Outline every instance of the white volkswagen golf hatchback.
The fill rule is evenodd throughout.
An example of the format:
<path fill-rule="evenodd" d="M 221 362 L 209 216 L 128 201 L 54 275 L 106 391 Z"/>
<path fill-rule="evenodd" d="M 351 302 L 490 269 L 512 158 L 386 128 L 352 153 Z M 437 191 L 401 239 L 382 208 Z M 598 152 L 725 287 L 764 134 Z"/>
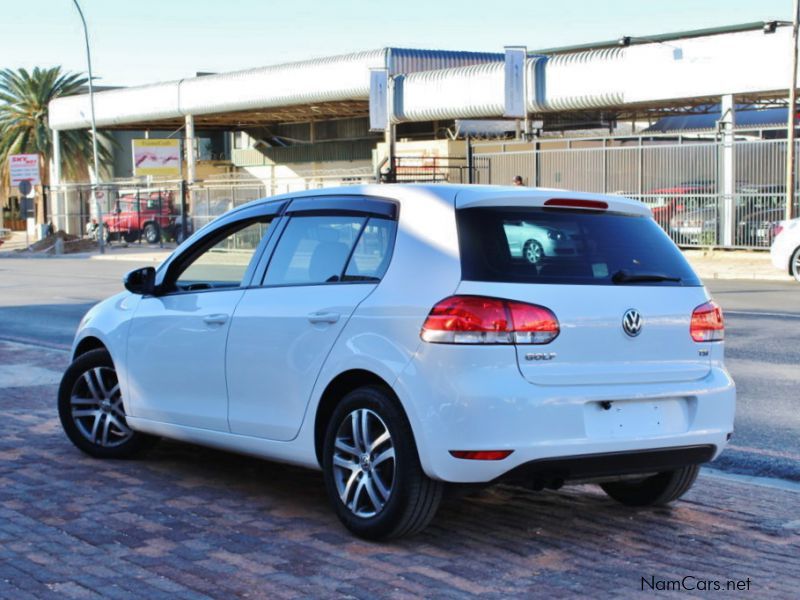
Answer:
<path fill-rule="evenodd" d="M 627 505 L 661 504 L 677 499 L 691 487 L 700 465 L 718 456 L 733 430 L 735 387 L 723 364 L 723 316 L 695 274 L 644 205 L 626 198 L 541 189 L 470 186 L 377 185 L 312 191 L 251 202 L 220 217 L 189 238 L 158 268 L 136 269 L 125 278 L 126 291 L 94 306 L 82 320 L 59 392 L 58 409 L 65 432 L 77 447 L 95 457 L 122 458 L 141 453 L 160 436 L 322 469 L 329 498 L 342 523 L 358 536 L 376 539 L 406 535 L 423 529 L 434 515 L 446 486 L 512 481 L 543 489 L 569 482 L 596 482 L 613 498 Z M 533 231 L 558 231 L 565 252 L 542 253 L 534 262 L 517 250 L 520 222 Z"/>

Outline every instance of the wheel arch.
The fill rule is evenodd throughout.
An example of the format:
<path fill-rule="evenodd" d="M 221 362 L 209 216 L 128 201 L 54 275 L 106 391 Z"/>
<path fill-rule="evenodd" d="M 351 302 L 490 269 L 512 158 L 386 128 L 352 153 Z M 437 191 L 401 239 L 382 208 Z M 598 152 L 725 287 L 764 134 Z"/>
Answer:
<path fill-rule="evenodd" d="M 790 276 L 794 276 L 793 269 L 793 263 L 795 255 L 800 251 L 800 245 L 799 245 L 789 252 L 788 261 L 788 273 Z"/>
<path fill-rule="evenodd" d="M 92 335 L 88 335 L 82 339 L 78 343 L 75 348 L 72 357 L 73 361 L 82 355 L 97 349 L 104 349 L 108 352 L 108 348 L 105 343 L 98 338 Z"/>
<path fill-rule="evenodd" d="M 350 392 L 360 387 L 372 385 L 384 388 L 408 420 L 408 415 L 405 408 L 390 384 L 383 378 L 371 371 L 364 369 L 353 369 L 342 372 L 329 382 L 322 394 L 316 410 L 314 425 L 314 446 L 317 462 L 322 466 L 322 448 L 328 423 L 338 403 Z"/>

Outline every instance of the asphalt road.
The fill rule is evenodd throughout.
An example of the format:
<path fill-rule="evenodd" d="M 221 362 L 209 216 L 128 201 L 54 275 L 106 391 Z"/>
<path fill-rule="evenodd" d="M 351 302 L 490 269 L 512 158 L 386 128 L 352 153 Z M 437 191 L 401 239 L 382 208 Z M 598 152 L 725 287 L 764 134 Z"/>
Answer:
<path fill-rule="evenodd" d="M 724 471 L 800 481 L 800 284 L 772 282 L 717 280 L 708 282 L 709 289 L 726 311 L 727 364 L 737 384 L 738 402 L 735 434 L 731 446 L 713 466 Z M 121 279 L 125 272 L 139 265 L 134 262 L 79 259 L 16 259 L 0 258 L 0 338 L 67 348 L 81 318 L 94 302 L 122 290 Z"/>

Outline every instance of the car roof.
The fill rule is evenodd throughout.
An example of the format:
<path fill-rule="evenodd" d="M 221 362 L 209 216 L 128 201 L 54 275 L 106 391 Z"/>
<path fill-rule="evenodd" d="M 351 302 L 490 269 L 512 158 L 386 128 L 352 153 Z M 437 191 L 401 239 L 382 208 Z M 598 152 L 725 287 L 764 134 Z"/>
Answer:
<path fill-rule="evenodd" d="M 520 207 L 543 206 L 547 200 L 556 199 L 585 200 L 599 200 L 608 203 L 608 211 L 647 216 L 651 215 L 650 209 L 643 203 L 623 196 L 585 192 L 578 192 L 552 188 L 538 188 L 519 186 L 504 186 L 465 184 L 430 184 L 399 183 L 395 184 L 368 184 L 315 189 L 283 194 L 251 202 L 237 209 L 260 203 L 284 201 L 299 198 L 341 196 L 351 195 L 384 198 L 396 201 L 402 205 L 407 202 L 418 202 L 427 197 L 443 200 L 457 208 L 489 206 L 516 206 Z"/>

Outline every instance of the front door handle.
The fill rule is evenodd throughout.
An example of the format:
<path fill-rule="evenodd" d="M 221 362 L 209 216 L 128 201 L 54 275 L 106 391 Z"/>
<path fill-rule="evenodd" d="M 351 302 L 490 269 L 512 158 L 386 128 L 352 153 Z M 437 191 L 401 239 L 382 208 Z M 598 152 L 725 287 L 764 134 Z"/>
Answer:
<path fill-rule="evenodd" d="M 228 314 L 212 314 L 204 317 L 203 320 L 205 324 L 212 325 L 222 325 L 226 323 L 228 319 Z"/>
<path fill-rule="evenodd" d="M 315 324 L 324 323 L 328 323 L 332 324 L 337 322 L 340 318 L 340 314 L 335 312 L 325 312 L 321 311 L 308 314 L 308 319 L 310 323 Z"/>

